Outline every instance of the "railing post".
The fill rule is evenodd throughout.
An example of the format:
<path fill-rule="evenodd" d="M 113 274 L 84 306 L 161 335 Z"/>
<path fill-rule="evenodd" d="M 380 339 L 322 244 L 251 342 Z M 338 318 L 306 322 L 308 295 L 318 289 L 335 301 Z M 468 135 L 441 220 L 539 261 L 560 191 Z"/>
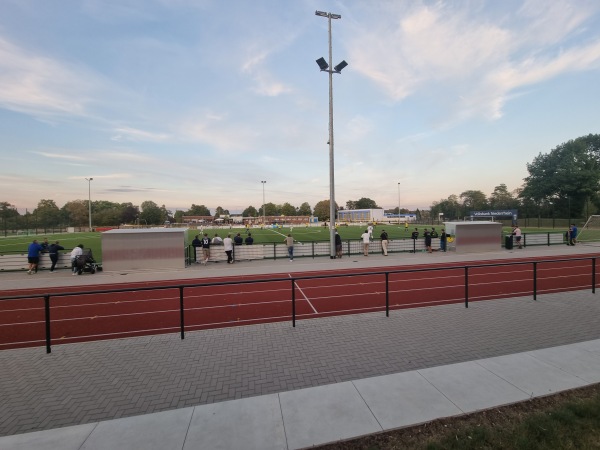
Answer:
<path fill-rule="evenodd" d="M 389 317 L 389 273 L 387 272 L 385 272 L 385 283 L 386 303 L 386 317 Z"/>
<path fill-rule="evenodd" d="M 296 319 L 296 310 L 295 291 L 295 279 L 293 278 L 291 279 L 292 293 L 292 319 L 293 327 L 295 327 Z"/>
<path fill-rule="evenodd" d="M 468 266 L 465 266 L 465 307 L 468 308 L 468 300 L 469 296 L 468 287 Z"/>
<path fill-rule="evenodd" d="M 311 242 L 312 250 L 312 257 L 314 260 L 315 256 L 315 242 L 313 242 L 315 241 Z"/>
<path fill-rule="evenodd" d="M 184 324 L 184 297 L 183 292 L 184 288 L 183 286 L 179 286 L 180 306 L 180 334 L 182 341 L 185 337 Z"/>
<path fill-rule="evenodd" d="M 548 232 L 547 235 L 547 245 L 550 246 L 550 232 Z"/>
<path fill-rule="evenodd" d="M 47 354 L 51 353 L 51 339 L 50 316 L 50 295 L 45 293 L 44 297 L 45 311 L 45 329 L 46 351 Z"/>
<path fill-rule="evenodd" d="M 533 299 L 536 300 L 537 300 L 537 262 L 533 262 Z"/>
<path fill-rule="evenodd" d="M 596 279 L 596 257 L 593 257 L 592 260 L 592 293 L 594 293 L 595 295 Z"/>

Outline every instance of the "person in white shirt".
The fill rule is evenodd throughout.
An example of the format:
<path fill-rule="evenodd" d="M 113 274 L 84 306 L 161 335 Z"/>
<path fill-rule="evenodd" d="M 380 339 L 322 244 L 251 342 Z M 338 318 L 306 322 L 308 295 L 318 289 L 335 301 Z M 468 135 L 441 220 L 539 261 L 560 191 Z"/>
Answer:
<path fill-rule="evenodd" d="M 225 252 L 227 255 L 227 262 L 228 264 L 232 264 L 234 262 L 232 252 L 233 254 L 233 241 L 230 234 L 228 234 L 226 238 L 223 239 L 223 243 Z"/>
<path fill-rule="evenodd" d="M 72 250 L 70 254 L 70 258 L 72 269 L 72 275 L 76 275 L 79 274 L 78 258 L 83 255 L 83 246 L 84 245 L 80 244 Z"/>
<path fill-rule="evenodd" d="M 363 246 L 364 256 L 369 256 L 369 244 L 371 236 L 371 235 L 368 230 L 365 230 L 365 231 L 361 236 L 363 242 Z"/>

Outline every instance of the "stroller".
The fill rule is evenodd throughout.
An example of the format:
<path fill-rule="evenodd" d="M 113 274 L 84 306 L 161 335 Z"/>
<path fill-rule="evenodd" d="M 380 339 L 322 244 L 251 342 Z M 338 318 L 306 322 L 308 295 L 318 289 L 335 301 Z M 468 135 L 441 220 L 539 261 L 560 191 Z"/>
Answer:
<path fill-rule="evenodd" d="M 101 271 L 102 269 L 96 262 L 93 257 L 91 249 L 84 249 L 83 254 L 78 256 L 76 261 L 78 270 L 78 274 L 80 275 L 85 272 L 93 274 L 97 271 Z"/>

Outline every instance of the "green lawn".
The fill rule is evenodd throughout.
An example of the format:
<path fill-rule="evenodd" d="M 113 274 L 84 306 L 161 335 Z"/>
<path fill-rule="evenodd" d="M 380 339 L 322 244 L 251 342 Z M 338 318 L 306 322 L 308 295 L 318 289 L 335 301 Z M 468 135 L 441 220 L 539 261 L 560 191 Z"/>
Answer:
<path fill-rule="evenodd" d="M 101 250 L 100 233 L 95 232 L 89 233 L 69 233 L 28 236 L 18 236 L 0 237 L 0 254 L 10 252 L 26 252 L 29 244 L 34 238 L 41 242 L 45 237 L 51 242 L 58 240 L 65 249 L 71 249 L 79 244 L 83 244 L 85 248 L 91 248 L 95 259 L 101 261 Z M 282 243 L 286 234 L 291 233 L 298 242 L 316 242 L 329 240 L 329 228 L 320 226 L 316 227 L 296 226 L 292 228 L 287 227 L 279 228 L 266 227 L 262 228 L 253 228 L 249 230 L 253 237 L 255 244 L 267 244 Z M 416 226 L 422 234 L 425 228 L 431 229 L 432 225 L 411 225 L 406 232 L 403 225 L 392 224 L 380 225 L 375 226 L 373 234 L 377 240 L 383 229 L 387 230 L 390 240 L 405 239 L 410 239 L 410 234 Z M 244 239 L 247 235 L 246 229 L 241 227 L 222 227 L 220 228 L 209 228 L 205 230 L 212 239 L 217 232 L 222 238 L 229 234 L 233 237 L 239 232 Z M 357 240 L 365 230 L 366 226 L 339 226 L 338 232 L 343 240 Z M 522 228 L 522 233 L 535 233 L 560 232 L 563 230 L 548 228 Z M 589 230 L 582 236 L 586 240 L 600 240 L 600 230 Z M 201 234 L 201 230 L 188 229 L 188 244 L 192 241 L 196 234 Z M 503 233 L 511 233 L 511 227 L 504 227 Z M 439 232 L 443 226 L 433 225 Z"/>

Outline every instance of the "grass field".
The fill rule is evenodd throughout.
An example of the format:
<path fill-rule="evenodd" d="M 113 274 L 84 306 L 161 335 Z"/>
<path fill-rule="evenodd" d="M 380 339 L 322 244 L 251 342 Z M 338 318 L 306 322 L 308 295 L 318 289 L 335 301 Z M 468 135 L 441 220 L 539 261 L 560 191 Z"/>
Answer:
<path fill-rule="evenodd" d="M 29 244 L 34 238 L 41 242 L 46 237 L 50 243 L 58 240 L 65 249 L 71 249 L 79 244 L 91 249 L 95 258 L 101 261 L 101 233 L 97 232 L 44 234 L 24 236 L 25 235 L 16 236 L 0 237 L 0 254 L 18 252 L 26 252 Z M 290 232 L 296 240 L 300 243 L 329 241 L 329 228 L 320 226 L 296 226 L 277 228 L 267 227 L 250 229 L 255 244 L 271 244 L 282 243 L 286 235 Z M 410 234 L 416 226 L 422 234 L 425 228 L 431 229 L 431 225 L 410 225 L 407 232 L 403 225 L 390 224 L 375 226 L 373 235 L 376 240 L 385 228 L 391 240 L 410 239 Z M 237 227 L 213 227 L 202 230 L 188 229 L 187 232 L 189 245 L 197 234 L 201 234 L 204 230 L 212 238 L 217 233 L 223 238 L 230 234 L 233 238 L 238 232 L 245 239 L 247 233 L 245 228 Z M 340 226 L 338 232 L 343 240 L 358 240 L 366 228 L 365 224 L 364 225 Z M 548 228 L 522 228 L 522 233 L 557 233 L 563 230 Z M 583 235 L 585 241 L 600 240 L 600 230 L 590 230 Z M 511 227 L 505 227 L 502 232 L 511 233 Z M 439 225 L 433 225 L 439 231 L 443 227 Z"/>

